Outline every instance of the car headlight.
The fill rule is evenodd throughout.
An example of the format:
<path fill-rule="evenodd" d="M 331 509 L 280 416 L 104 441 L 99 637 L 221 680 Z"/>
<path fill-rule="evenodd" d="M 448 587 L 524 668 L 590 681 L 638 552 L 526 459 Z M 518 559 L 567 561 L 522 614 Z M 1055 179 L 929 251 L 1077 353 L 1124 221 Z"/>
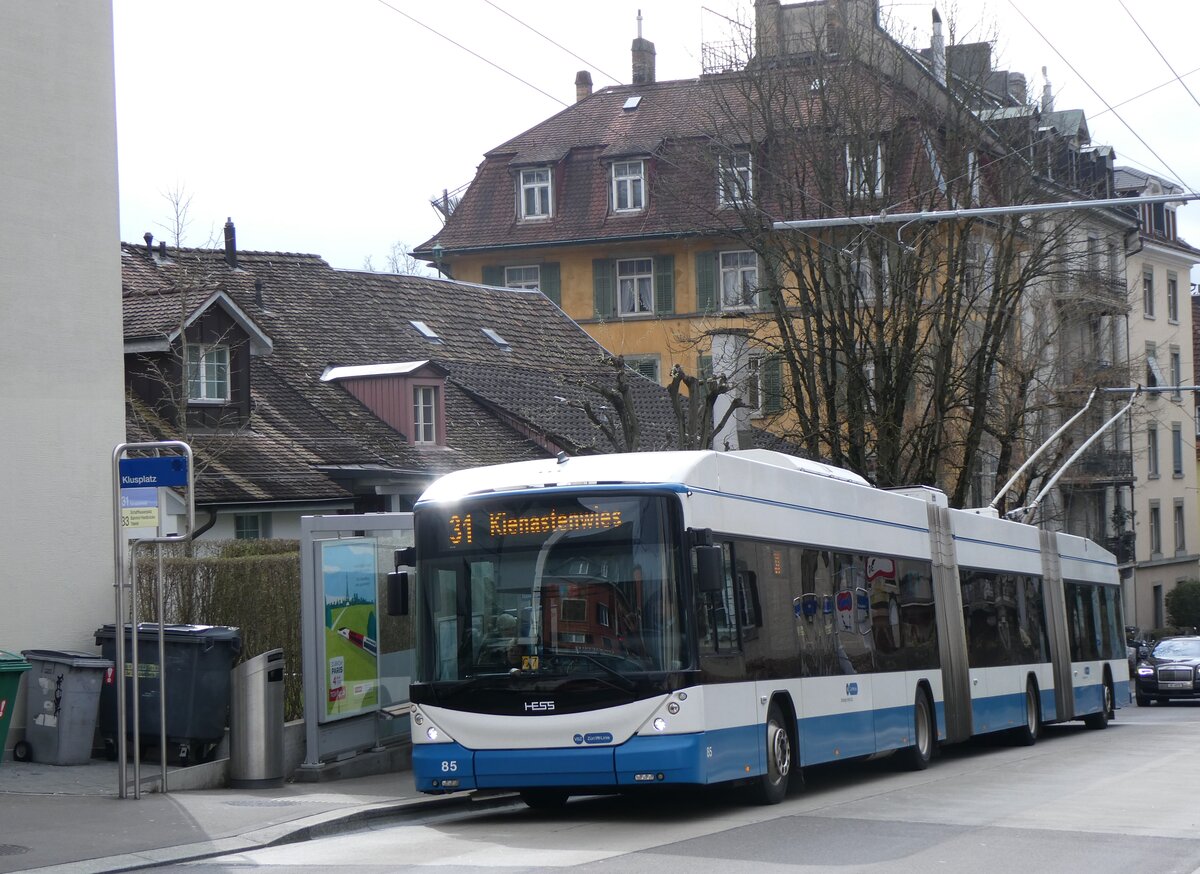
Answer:
<path fill-rule="evenodd" d="M 1153 668 L 1149 666 L 1139 666 L 1137 669 L 1138 676 L 1146 677 L 1153 676 L 1154 672 Z"/>

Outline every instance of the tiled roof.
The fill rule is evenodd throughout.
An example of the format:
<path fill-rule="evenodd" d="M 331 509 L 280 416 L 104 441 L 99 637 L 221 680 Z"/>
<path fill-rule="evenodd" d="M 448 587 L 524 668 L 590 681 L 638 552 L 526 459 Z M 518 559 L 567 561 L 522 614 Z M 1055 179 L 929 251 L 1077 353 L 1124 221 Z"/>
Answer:
<path fill-rule="evenodd" d="M 586 452 L 614 449 L 573 402 L 589 399 L 600 406 L 600 395 L 579 384 L 612 384 L 613 372 L 603 362 L 605 351 L 540 292 L 491 288 L 429 278 L 335 270 L 317 256 L 282 253 L 239 252 L 237 270 L 227 266 L 220 251 L 184 250 L 164 259 L 142 247 L 125 244 L 122 253 L 126 341 L 166 334 L 215 291 L 222 291 L 274 341 L 271 354 L 251 358 L 252 418 L 248 430 L 193 437 L 199 461 L 198 501 L 209 503 L 346 499 L 346 481 L 328 471 L 355 466 L 430 476 L 459 468 L 548 455 L 545 438 Z M 337 382 L 321 382 L 321 375 L 330 365 L 362 365 L 427 360 L 446 371 L 447 446 L 427 447 L 409 443 Z M 642 448 L 666 448 L 674 443 L 675 425 L 666 390 L 630 373 L 645 438 Z M 129 407 L 129 432 L 136 440 L 168 437 L 168 426 L 136 402 Z M 441 341 L 431 343 L 411 323 L 423 321 Z M 509 345 L 502 349 L 484 334 L 484 327 L 496 331 Z"/>

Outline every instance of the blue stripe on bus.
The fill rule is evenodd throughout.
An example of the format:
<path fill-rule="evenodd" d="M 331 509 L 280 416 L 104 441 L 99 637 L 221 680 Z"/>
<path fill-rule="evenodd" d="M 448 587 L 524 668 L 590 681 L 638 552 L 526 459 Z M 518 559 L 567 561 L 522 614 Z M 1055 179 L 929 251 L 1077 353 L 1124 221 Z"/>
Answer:
<path fill-rule="evenodd" d="M 886 527 L 928 534 L 928 527 L 873 518 L 771 499 L 755 497 L 738 493 L 720 491 L 692 486 L 689 490 L 695 493 L 735 499 L 769 506 L 802 511 L 828 517 L 865 523 Z"/>
<path fill-rule="evenodd" d="M 414 744 L 412 755 L 412 767 L 415 786 L 419 791 L 434 792 L 442 790 L 442 781 L 447 779 L 460 781 L 453 789 L 476 789 L 473 761 L 474 753 L 457 743 L 444 744 Z"/>

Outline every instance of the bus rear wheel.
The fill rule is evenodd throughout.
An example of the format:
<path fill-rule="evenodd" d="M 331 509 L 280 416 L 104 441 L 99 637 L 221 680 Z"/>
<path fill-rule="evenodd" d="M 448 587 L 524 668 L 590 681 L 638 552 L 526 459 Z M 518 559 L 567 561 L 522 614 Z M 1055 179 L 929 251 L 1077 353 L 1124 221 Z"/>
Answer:
<path fill-rule="evenodd" d="M 1041 726 L 1040 703 L 1036 684 L 1032 679 L 1028 681 L 1025 696 L 1025 723 L 1013 731 L 1017 744 L 1024 746 L 1031 746 L 1035 744 L 1040 736 Z"/>
<path fill-rule="evenodd" d="M 1113 710 L 1114 698 L 1110 682 L 1107 678 L 1102 685 L 1103 693 L 1102 708 L 1099 712 L 1087 715 L 1084 719 L 1085 725 L 1091 729 L 1103 729 L 1107 727 Z"/>
<path fill-rule="evenodd" d="M 924 688 L 919 688 L 914 703 L 914 744 L 900 752 L 902 764 L 910 770 L 925 770 L 929 765 L 933 756 L 936 731 L 932 708 L 928 694 Z"/>
<path fill-rule="evenodd" d="M 753 783 L 751 789 L 751 798 L 756 803 L 765 805 L 781 803 L 787 794 L 793 763 L 792 745 L 781 707 L 773 701 L 768 711 L 766 726 L 766 751 L 767 765 L 766 772 Z"/>

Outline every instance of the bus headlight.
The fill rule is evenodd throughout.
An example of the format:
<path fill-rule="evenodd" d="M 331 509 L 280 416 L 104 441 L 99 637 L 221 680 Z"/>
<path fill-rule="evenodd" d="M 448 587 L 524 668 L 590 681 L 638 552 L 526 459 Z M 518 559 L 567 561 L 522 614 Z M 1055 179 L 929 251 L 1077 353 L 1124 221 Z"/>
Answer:
<path fill-rule="evenodd" d="M 436 727 L 430 726 L 426 731 L 426 735 L 429 741 L 437 741 L 439 737 L 439 733 Z"/>
<path fill-rule="evenodd" d="M 658 717 L 653 722 L 653 726 L 656 731 L 662 732 L 666 730 L 667 724 L 664 718 Z"/>

